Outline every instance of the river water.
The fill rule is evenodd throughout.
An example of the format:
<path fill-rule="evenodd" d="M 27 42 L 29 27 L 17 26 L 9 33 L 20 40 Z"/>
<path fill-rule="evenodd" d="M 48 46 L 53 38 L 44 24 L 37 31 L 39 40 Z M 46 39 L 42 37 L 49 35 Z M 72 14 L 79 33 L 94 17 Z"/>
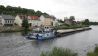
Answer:
<path fill-rule="evenodd" d="M 51 40 L 41 41 L 30 40 L 26 39 L 23 35 L 22 37 L 22 33 L 19 32 L 15 33 L 0 33 L 0 56 L 40 56 L 40 53 L 43 51 L 48 51 L 52 49 L 54 47 L 59 47 L 68 48 L 80 54 L 78 55 L 81 56 L 86 56 L 86 53 L 89 51 L 93 51 L 93 50 L 95 46 L 95 44 L 98 44 L 98 35 L 97 37 L 98 33 L 98 26 L 91 26 L 92 30 L 83 31 L 81 32 L 70 35 L 64 37 L 52 39 Z"/>

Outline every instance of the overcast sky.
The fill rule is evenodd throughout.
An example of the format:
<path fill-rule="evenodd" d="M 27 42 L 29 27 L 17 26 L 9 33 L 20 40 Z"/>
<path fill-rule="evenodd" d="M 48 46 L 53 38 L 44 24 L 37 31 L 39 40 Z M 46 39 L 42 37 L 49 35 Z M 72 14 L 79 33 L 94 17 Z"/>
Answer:
<path fill-rule="evenodd" d="M 61 18 L 62 19 L 67 16 L 67 17 L 71 16 L 75 16 L 76 18 L 76 20 L 82 20 L 88 18 L 92 21 L 98 21 L 98 0 L 0 0 L 0 5 L 4 5 L 7 6 L 5 5 L 16 6 L 21 6 L 21 7 L 30 9 L 39 10 L 43 12 L 46 12 L 55 16 L 58 18 Z"/>

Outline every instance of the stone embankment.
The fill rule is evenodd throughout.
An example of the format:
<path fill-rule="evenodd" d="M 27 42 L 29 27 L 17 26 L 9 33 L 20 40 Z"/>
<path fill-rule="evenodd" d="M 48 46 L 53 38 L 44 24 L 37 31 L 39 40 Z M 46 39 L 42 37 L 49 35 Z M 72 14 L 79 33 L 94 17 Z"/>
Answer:
<path fill-rule="evenodd" d="M 75 33 L 77 33 L 83 31 L 90 30 L 92 28 L 86 27 L 82 28 L 72 29 L 67 29 L 57 30 L 57 37 L 60 37 L 68 35 Z"/>

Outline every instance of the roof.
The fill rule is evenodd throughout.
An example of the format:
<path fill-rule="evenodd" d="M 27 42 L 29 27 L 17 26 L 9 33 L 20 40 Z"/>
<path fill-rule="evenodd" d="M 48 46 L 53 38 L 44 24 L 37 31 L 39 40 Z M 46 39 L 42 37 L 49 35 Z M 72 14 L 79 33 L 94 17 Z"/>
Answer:
<path fill-rule="evenodd" d="M 57 18 L 55 16 L 51 15 L 52 16 L 46 15 L 41 15 L 45 17 L 45 18 L 49 18 L 55 20 Z"/>
<path fill-rule="evenodd" d="M 45 14 L 41 15 L 42 16 L 44 16 L 46 18 L 50 18 L 50 16 L 48 15 L 43 15 Z"/>
<path fill-rule="evenodd" d="M 3 16 L 1 17 L 5 20 L 11 19 L 9 20 L 14 20 L 16 18 L 13 16 L 9 15 L 0 15 L 1 16 Z"/>
<path fill-rule="evenodd" d="M 39 20 L 39 17 L 37 16 L 29 16 L 31 20 Z"/>
<path fill-rule="evenodd" d="M 27 16 L 25 15 L 19 15 L 20 19 L 27 19 Z"/>

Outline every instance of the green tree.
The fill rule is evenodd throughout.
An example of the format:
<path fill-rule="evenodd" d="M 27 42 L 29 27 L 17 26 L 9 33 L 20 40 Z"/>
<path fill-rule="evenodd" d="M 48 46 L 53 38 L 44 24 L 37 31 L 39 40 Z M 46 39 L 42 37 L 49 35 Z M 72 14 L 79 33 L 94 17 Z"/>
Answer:
<path fill-rule="evenodd" d="M 5 9 L 6 8 L 2 5 L 0 5 L 0 14 L 2 14 Z"/>
<path fill-rule="evenodd" d="M 24 28 L 25 33 L 27 33 L 29 26 L 29 24 L 27 18 L 25 18 L 24 20 L 23 18 L 22 25 L 23 29 Z"/>
<path fill-rule="evenodd" d="M 49 16 L 49 14 L 47 13 L 43 13 L 40 11 L 36 11 L 36 13 L 33 9 L 29 9 L 18 7 L 9 6 L 9 5 L 6 7 L 5 7 L 2 5 L 0 5 L 0 14 L 6 14 L 16 16 L 17 14 L 21 15 L 19 14 L 26 15 L 34 15 L 38 16 L 43 15 Z"/>
<path fill-rule="evenodd" d="M 85 19 L 83 23 L 85 25 L 89 25 L 89 19 Z"/>
<path fill-rule="evenodd" d="M 69 18 L 72 26 L 75 25 L 76 25 L 74 19 L 75 21 L 75 17 L 74 16 L 70 16 L 70 18 Z"/>
<path fill-rule="evenodd" d="M 70 19 L 72 21 L 76 20 L 75 19 L 75 17 L 74 16 L 70 16 L 69 20 Z"/>
<path fill-rule="evenodd" d="M 40 11 L 36 11 L 36 15 L 39 16 L 43 15 L 42 14 L 42 12 Z"/>

